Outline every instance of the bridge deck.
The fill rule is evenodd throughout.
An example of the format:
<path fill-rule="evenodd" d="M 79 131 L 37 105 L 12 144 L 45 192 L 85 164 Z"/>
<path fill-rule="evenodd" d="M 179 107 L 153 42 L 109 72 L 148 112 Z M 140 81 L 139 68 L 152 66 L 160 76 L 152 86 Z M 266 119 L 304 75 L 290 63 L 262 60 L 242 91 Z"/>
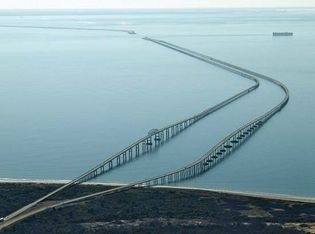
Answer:
<path fill-rule="evenodd" d="M 154 186 L 175 183 L 200 175 L 214 166 L 230 154 L 241 145 L 261 127 L 265 122 L 285 106 L 289 99 L 289 92 L 285 85 L 278 81 L 266 76 L 228 63 L 172 44 L 164 41 L 147 38 L 144 39 L 192 57 L 202 61 L 221 68 L 243 77 L 254 81 L 255 85 L 233 96 L 213 107 L 207 109 L 198 114 L 165 127 L 157 131 L 151 133 L 137 141 L 111 157 L 102 162 L 95 167 L 63 186 L 32 203 L 5 217 L 5 221 L 11 221 L 17 219 L 19 215 L 27 213 L 27 211 L 53 195 L 72 185 L 90 180 L 103 174 L 108 171 L 132 160 L 132 159 L 148 152 L 154 147 L 158 147 L 187 128 L 213 112 L 225 106 L 256 89 L 259 85 L 258 78 L 263 79 L 273 83 L 281 87 L 285 94 L 284 99 L 276 106 L 264 114 L 235 130 L 219 142 L 197 160 L 183 167 L 168 173 L 105 191 L 64 201 L 53 205 L 54 207 L 91 198 L 98 196 L 117 192 L 132 188 Z M 0 225 L 1 229 L 5 225 Z"/>

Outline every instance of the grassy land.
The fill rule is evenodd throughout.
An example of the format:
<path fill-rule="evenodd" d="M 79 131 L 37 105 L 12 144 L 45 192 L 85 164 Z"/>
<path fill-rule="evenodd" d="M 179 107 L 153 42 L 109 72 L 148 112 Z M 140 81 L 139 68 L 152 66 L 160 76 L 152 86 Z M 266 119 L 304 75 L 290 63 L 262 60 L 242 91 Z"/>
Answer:
<path fill-rule="evenodd" d="M 257 198 L 204 191 L 197 191 L 173 189 L 137 189 L 97 198 L 89 201 L 49 210 L 24 220 L 0 233 L 105 233 L 216 233 L 296 233 L 315 232 L 315 204 Z M 0 184 L 0 217 L 10 213 L 61 185 L 43 184 Z M 101 185 L 79 185 L 53 199 L 57 200 L 103 190 L 109 188 Z"/>

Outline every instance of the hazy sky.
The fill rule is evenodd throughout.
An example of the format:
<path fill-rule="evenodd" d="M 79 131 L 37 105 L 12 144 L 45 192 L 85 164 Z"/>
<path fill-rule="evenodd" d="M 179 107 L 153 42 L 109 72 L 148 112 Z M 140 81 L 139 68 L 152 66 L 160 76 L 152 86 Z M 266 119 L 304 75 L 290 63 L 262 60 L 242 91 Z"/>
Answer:
<path fill-rule="evenodd" d="M 26 8 L 30 9 L 37 8 L 81 8 L 176 8 L 199 7 L 297 7 L 305 7 L 310 6 L 315 7 L 315 0 L 0 0 L 0 8 L 4 9 L 13 8 L 22 9 Z"/>

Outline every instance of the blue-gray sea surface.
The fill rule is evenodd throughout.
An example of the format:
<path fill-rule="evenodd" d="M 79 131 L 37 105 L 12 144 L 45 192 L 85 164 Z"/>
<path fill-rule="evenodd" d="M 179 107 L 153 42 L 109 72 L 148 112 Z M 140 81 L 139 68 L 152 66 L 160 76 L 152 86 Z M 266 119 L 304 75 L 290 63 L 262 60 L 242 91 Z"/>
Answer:
<path fill-rule="evenodd" d="M 165 40 L 273 77 L 285 83 L 290 91 L 290 100 L 287 106 L 259 130 L 246 144 L 217 166 L 200 177 L 178 184 L 184 186 L 315 196 L 315 152 L 314 143 L 315 117 L 315 9 L 277 9 L 225 10 L 154 10 L 54 11 L 0 11 L 0 25 L 19 25 L 98 28 L 136 30 L 137 36 L 121 32 L 99 31 L 80 31 L 61 29 L 14 28 L 0 27 L 0 178 L 55 179 L 71 179 L 145 135 L 151 128 L 159 128 L 192 115 L 223 100 L 252 85 L 251 81 L 179 53 L 141 39 L 145 36 Z M 198 158 L 223 137 L 243 124 L 265 112 L 281 101 L 283 94 L 279 88 L 263 80 L 259 89 L 204 119 L 152 153 L 142 157 L 101 177 L 97 181 L 125 183 L 161 174 L 182 166 Z M 294 37 L 271 37 L 273 31 L 285 31 L 294 32 Z"/>

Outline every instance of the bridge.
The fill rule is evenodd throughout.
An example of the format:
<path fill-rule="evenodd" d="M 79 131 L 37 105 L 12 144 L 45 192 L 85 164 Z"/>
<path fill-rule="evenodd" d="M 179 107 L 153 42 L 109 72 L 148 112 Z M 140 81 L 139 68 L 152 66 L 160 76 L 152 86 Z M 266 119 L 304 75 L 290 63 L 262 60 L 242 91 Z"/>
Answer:
<path fill-rule="evenodd" d="M 126 190 L 131 188 L 146 187 L 176 183 L 195 177 L 205 172 L 220 162 L 240 146 L 258 130 L 269 119 L 283 108 L 287 103 L 289 99 L 289 92 L 286 86 L 280 82 L 270 77 L 233 65 L 186 49 L 160 40 L 156 40 L 149 38 L 144 38 L 144 39 L 188 55 L 209 62 L 210 64 L 217 63 L 239 71 L 241 72 L 242 76 L 248 74 L 255 76 L 273 83 L 281 88 L 285 95 L 282 101 L 276 106 L 262 115 L 256 118 L 232 132 L 210 149 L 210 150 L 197 160 L 183 167 L 171 172 L 155 177 L 154 177 L 112 189 L 72 199 L 63 202 L 59 205 L 64 205 L 69 203 L 76 202 L 98 196 Z"/>
<path fill-rule="evenodd" d="M 68 30 L 87 31 L 101 31 L 118 32 L 122 32 L 130 34 L 136 34 L 136 32 L 132 30 L 114 29 L 95 28 L 77 27 L 69 27 L 51 26 L 41 26 L 23 25 L 0 25 L 0 28 L 20 28 L 39 29 L 43 29 L 62 30 Z"/>
<path fill-rule="evenodd" d="M 289 99 L 289 92 L 285 85 L 275 79 L 223 61 L 193 51 L 167 42 L 146 37 L 143 39 L 161 46 L 165 47 L 226 70 L 240 76 L 254 81 L 254 85 L 214 106 L 203 111 L 195 115 L 160 129 L 153 129 L 144 137 L 99 164 L 95 167 L 61 187 L 28 205 L 9 215 L 4 218 L 4 223 L 0 225 L 0 229 L 42 210 L 84 200 L 93 198 L 99 196 L 127 190 L 133 188 L 146 187 L 176 183 L 202 174 L 212 168 L 229 155 L 236 149 L 242 145 L 269 119 L 283 108 L 287 103 Z M 237 129 L 231 133 L 219 142 L 197 160 L 179 169 L 161 175 L 122 186 L 112 189 L 55 203 L 51 205 L 40 206 L 41 203 L 57 193 L 65 189 L 70 186 L 88 181 L 133 160 L 157 148 L 200 120 L 212 113 L 222 108 L 259 87 L 259 79 L 262 79 L 281 87 L 285 95 L 281 102 L 270 110 Z"/>

